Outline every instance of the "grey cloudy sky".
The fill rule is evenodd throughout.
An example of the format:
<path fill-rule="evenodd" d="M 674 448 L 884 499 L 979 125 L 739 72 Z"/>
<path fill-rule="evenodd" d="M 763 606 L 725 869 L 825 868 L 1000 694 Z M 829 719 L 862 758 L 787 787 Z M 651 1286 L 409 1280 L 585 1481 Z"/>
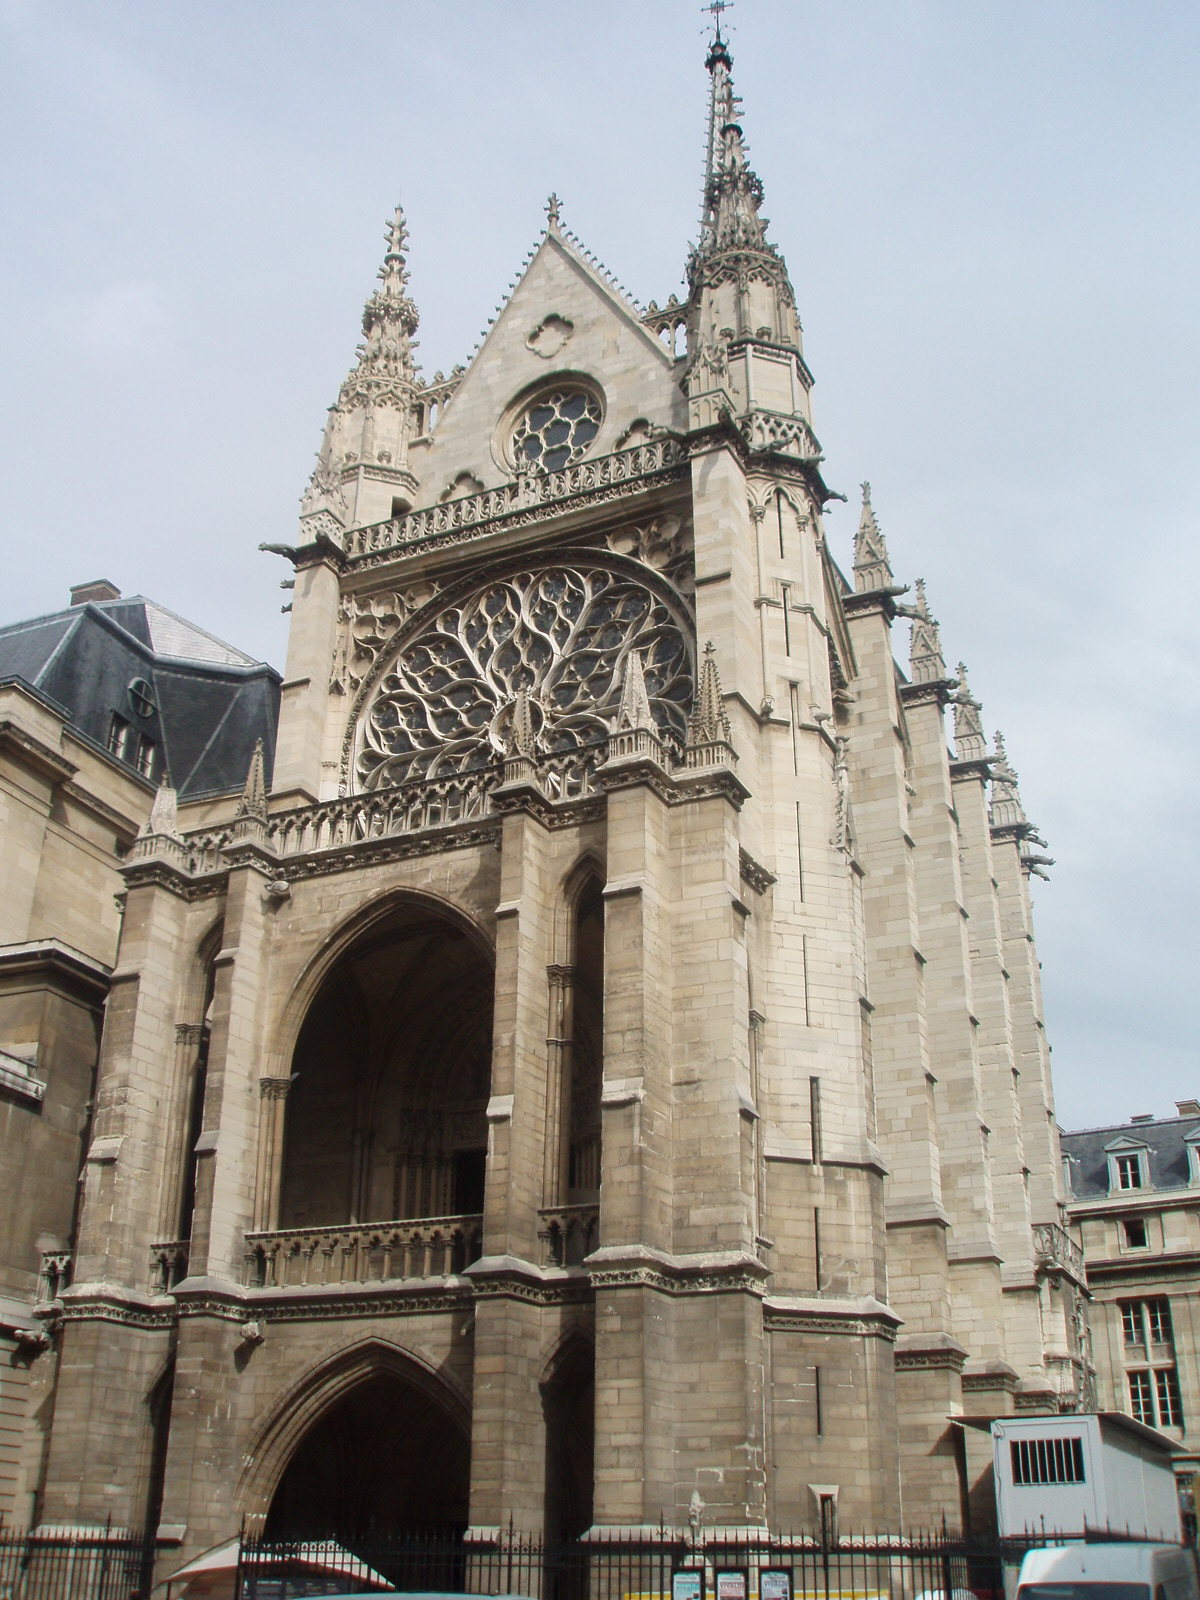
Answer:
<path fill-rule="evenodd" d="M 1200 1090 L 1194 1015 L 1200 887 L 1195 792 L 1200 726 L 1198 488 L 1200 8 L 1192 1 L 739 0 L 731 38 L 750 151 L 798 295 L 829 482 L 851 498 L 827 518 L 836 557 L 848 563 L 860 479 L 868 476 L 899 578 L 926 577 L 949 661 L 965 658 L 989 729 L 1004 728 L 1025 801 L 1059 864 L 1034 894 L 1061 1122 L 1069 1128 L 1156 1111 Z M 0 450 L 4 467 L 2 621 L 60 608 L 70 584 L 104 574 L 282 666 L 279 563 L 257 553 L 259 540 L 288 540 L 327 408 L 353 356 L 361 307 L 374 282 L 385 215 L 403 194 L 425 372 L 465 360 L 539 230 L 549 189 L 563 196 L 563 219 L 643 303 L 679 290 L 687 243 L 696 234 L 706 88 L 702 18 L 695 0 L 610 0 L 279 3 L 0 0 Z"/>

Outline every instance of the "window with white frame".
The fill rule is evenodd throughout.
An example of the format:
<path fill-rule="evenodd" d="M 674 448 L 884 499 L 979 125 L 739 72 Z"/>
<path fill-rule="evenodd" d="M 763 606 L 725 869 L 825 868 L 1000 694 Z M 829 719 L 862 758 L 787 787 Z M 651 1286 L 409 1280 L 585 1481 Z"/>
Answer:
<path fill-rule="evenodd" d="M 1151 1427 L 1155 1422 L 1150 1372 L 1144 1371 L 1135 1371 L 1128 1374 L 1131 1412 L 1135 1419 Z"/>
<path fill-rule="evenodd" d="M 1135 1152 L 1116 1156 L 1115 1161 L 1118 1188 L 1122 1190 L 1140 1189 L 1143 1184 L 1141 1155 Z"/>
<path fill-rule="evenodd" d="M 1159 1425 L 1163 1427 L 1182 1427 L 1182 1411 L 1177 1373 L 1174 1368 L 1157 1370 L 1155 1376 L 1156 1397 L 1158 1408 Z"/>

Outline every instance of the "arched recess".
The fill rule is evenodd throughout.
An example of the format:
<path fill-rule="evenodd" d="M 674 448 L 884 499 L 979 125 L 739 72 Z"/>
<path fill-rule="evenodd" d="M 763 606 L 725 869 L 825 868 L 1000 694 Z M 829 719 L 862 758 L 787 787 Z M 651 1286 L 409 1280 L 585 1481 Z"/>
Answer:
<path fill-rule="evenodd" d="M 595 1349 L 590 1339 L 574 1331 L 559 1345 L 543 1373 L 540 1389 L 546 1433 L 544 1530 L 547 1543 L 576 1540 L 593 1524 L 595 1408 Z"/>
<path fill-rule="evenodd" d="M 560 1264 L 578 1264 L 597 1242 L 602 1122 L 604 936 L 603 867 L 590 855 L 579 862 L 565 881 L 556 911 L 556 946 L 560 960 L 549 969 L 550 1010 L 544 1207 L 558 1214 L 549 1219 L 551 1255 Z"/>
<path fill-rule="evenodd" d="M 187 1242 L 190 1238 L 195 1199 L 196 1156 L 195 1146 L 202 1129 L 207 1073 L 211 1010 L 215 987 L 215 961 L 225 939 L 223 918 L 218 918 L 198 942 L 186 979 L 176 1029 L 176 1070 L 171 1112 L 170 1157 L 164 1164 L 164 1183 L 159 1238 Z M 173 1263 L 164 1257 L 162 1289 L 169 1290 L 185 1270 L 185 1258 L 180 1254 Z"/>
<path fill-rule="evenodd" d="M 370 1527 L 466 1525 L 470 1460 L 470 1407 L 460 1385 L 427 1357 L 373 1337 L 342 1352 L 308 1372 L 274 1407 L 246 1456 L 247 1465 L 237 1491 L 237 1504 L 250 1526 L 285 1535 L 335 1536 Z"/>
<path fill-rule="evenodd" d="M 429 897 L 394 897 L 383 911 L 365 919 L 325 967 L 300 1026 L 291 1063 L 277 1227 L 293 1229 L 327 1225 L 481 1214 L 483 1207 L 492 1039 L 493 957 L 463 920 Z"/>

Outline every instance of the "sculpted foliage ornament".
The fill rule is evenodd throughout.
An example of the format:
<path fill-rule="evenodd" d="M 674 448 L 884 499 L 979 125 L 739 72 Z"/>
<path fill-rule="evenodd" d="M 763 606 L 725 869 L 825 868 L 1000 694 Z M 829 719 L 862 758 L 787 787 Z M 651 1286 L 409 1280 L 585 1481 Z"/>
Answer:
<path fill-rule="evenodd" d="M 683 602 L 666 584 L 597 552 L 591 560 L 581 555 L 571 564 L 542 564 L 485 582 L 464 598 L 435 611 L 403 646 L 370 695 L 359 721 L 354 776 L 363 789 L 475 771 L 500 763 L 513 742 L 513 710 L 522 691 L 522 738 L 542 755 L 602 754 L 620 699 L 625 662 L 631 650 L 640 652 L 653 719 L 660 737 L 676 748 L 683 746 L 694 679 L 692 624 Z"/>

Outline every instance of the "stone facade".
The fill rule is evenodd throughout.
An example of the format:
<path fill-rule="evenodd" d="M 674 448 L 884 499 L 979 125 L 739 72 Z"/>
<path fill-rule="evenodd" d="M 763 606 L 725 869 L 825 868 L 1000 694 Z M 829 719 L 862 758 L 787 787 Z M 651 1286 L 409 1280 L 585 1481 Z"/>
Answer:
<path fill-rule="evenodd" d="M 236 805 L 158 804 L 124 865 L 125 907 L 108 1002 L 72 1285 L 44 1309 L 58 1364 L 54 1420 L 36 1511 L 50 1521 L 157 1521 L 170 1564 L 254 1523 L 276 1528 L 388 1516 L 564 1534 L 645 1526 L 815 1526 L 831 1499 L 844 1526 L 955 1523 L 982 1467 L 954 1417 L 1079 1403 L 1078 1266 L 1062 1232 L 1064 1198 L 1027 885 L 1041 861 L 1001 744 L 990 755 L 963 670 L 948 672 L 924 591 L 897 584 L 867 489 L 849 577 L 823 534 L 824 483 L 792 284 L 760 217 L 761 185 L 746 163 L 726 44 L 710 49 L 711 113 L 703 231 L 688 260 L 688 298 L 641 311 L 562 225 L 552 196 L 541 241 L 468 367 L 426 383 L 414 369 L 404 221 L 397 210 L 355 366 L 333 405 L 289 560 L 296 576 L 272 786 L 256 761 Z M 907 670 L 895 662 L 896 623 L 911 625 Z"/>
<path fill-rule="evenodd" d="M 1178 1117 L 1162 1119 L 1142 1115 L 1125 1124 L 1062 1134 L 1071 1230 L 1084 1259 L 1091 1302 L 1089 1318 L 1097 1403 L 1102 1408 L 1123 1411 L 1167 1434 L 1180 1449 L 1175 1465 L 1190 1503 L 1193 1481 L 1200 1468 L 1200 1320 L 1197 1316 L 1197 1288 L 1200 1283 L 1200 1100 L 1177 1102 Z"/>

